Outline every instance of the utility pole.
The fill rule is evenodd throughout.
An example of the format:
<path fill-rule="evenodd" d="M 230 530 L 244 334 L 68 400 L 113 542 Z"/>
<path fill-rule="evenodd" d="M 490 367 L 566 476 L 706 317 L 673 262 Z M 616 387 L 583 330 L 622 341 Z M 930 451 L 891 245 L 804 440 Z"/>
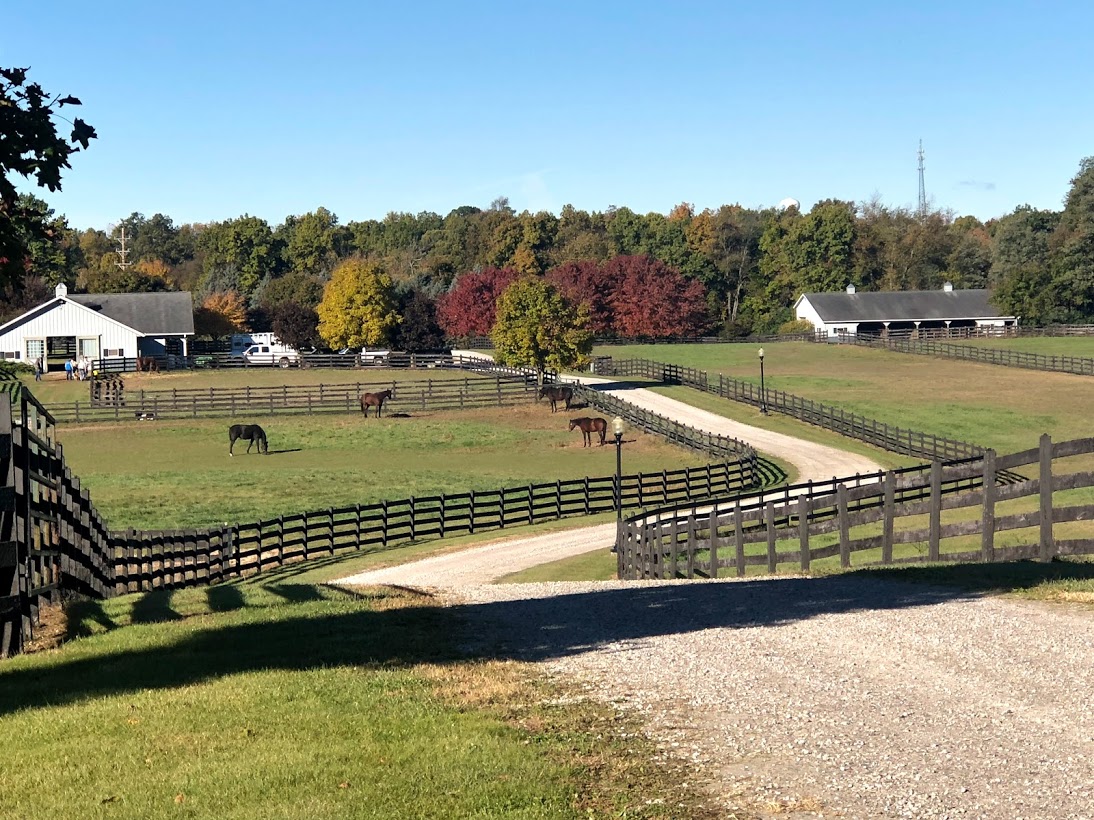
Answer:
<path fill-rule="evenodd" d="M 120 246 L 117 252 L 119 259 L 115 262 L 116 266 L 120 268 L 124 271 L 134 263 L 128 261 L 127 256 L 129 252 L 126 247 L 126 241 L 125 228 L 123 224 L 120 230 Z"/>
<path fill-rule="evenodd" d="M 924 160 L 925 156 L 921 140 L 920 139 L 918 153 L 918 201 L 917 214 L 920 219 L 925 219 L 927 212 L 927 204 L 924 173 L 925 169 Z"/>

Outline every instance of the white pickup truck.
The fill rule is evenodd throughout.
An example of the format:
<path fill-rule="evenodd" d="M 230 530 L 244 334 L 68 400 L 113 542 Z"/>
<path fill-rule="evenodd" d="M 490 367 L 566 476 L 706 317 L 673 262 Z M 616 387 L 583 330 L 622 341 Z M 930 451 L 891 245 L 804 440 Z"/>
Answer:
<path fill-rule="evenodd" d="M 247 348 L 241 356 L 249 365 L 275 365 L 284 368 L 299 364 L 300 354 L 296 349 L 278 344 L 255 344 Z"/>

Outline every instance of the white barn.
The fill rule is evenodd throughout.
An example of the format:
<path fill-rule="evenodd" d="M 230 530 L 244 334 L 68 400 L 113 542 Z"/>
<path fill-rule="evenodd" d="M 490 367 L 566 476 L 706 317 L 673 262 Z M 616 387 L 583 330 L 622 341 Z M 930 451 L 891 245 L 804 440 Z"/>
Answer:
<path fill-rule="evenodd" d="M 807 320 L 819 331 L 823 330 L 831 338 L 842 334 L 860 334 L 885 335 L 894 331 L 917 331 L 923 329 L 951 329 L 981 327 L 1005 328 L 1017 325 L 1020 317 L 1004 315 L 990 302 L 991 291 L 983 289 L 956 290 L 947 282 L 943 289 L 936 291 L 873 292 L 858 293 L 852 284 L 844 292 L 812 293 L 801 295 L 795 303 L 795 318 Z"/>
<path fill-rule="evenodd" d="M 188 340 L 194 333 L 192 296 L 189 292 L 102 294 L 68 294 L 66 286 L 60 283 L 55 290 L 55 297 L 0 326 L 0 358 L 17 360 L 31 365 L 40 356 L 44 364 L 74 355 L 90 359 L 133 358 L 140 356 L 188 355 Z"/>

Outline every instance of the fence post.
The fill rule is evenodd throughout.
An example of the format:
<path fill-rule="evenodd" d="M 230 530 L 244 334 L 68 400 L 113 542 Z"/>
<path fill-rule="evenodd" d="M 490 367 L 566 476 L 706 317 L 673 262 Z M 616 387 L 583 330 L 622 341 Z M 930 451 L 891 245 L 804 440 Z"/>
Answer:
<path fill-rule="evenodd" d="M 745 573 L 745 549 L 743 531 L 743 514 L 739 503 L 735 506 L 734 517 L 735 555 L 737 577 L 744 577 Z"/>
<path fill-rule="evenodd" d="M 710 578 L 714 579 L 718 578 L 718 514 L 716 508 L 712 508 L 709 515 L 710 545 Z"/>
<path fill-rule="evenodd" d="M 809 544 L 809 515 L 811 504 L 811 486 L 808 492 L 799 496 L 798 502 L 800 561 L 801 572 L 808 573 L 810 569 L 810 562 L 811 558 Z"/>
<path fill-rule="evenodd" d="M 983 491 L 982 530 L 981 559 L 986 562 L 994 561 L 995 491 L 995 480 L 996 476 L 995 463 L 995 451 L 990 449 L 984 452 L 982 493 Z"/>
<path fill-rule="evenodd" d="M 882 564 L 891 564 L 893 560 L 893 541 L 895 510 L 895 492 L 896 474 L 891 470 L 885 473 L 884 484 L 883 518 L 882 553 Z"/>
<path fill-rule="evenodd" d="M 1040 439 L 1040 518 L 1039 559 L 1046 562 L 1052 560 L 1056 553 L 1053 532 L 1053 514 L 1052 499 L 1053 489 L 1052 460 L 1053 450 L 1051 438 L 1048 434 L 1043 434 Z"/>
<path fill-rule="evenodd" d="M 686 556 L 686 570 L 685 577 L 689 579 L 694 579 L 695 563 L 695 543 L 697 535 L 696 530 L 696 514 L 693 508 L 692 513 L 688 516 L 687 527 Z"/>
<path fill-rule="evenodd" d="M 774 515 L 774 501 L 768 501 L 765 506 L 765 525 L 767 541 L 767 564 L 769 573 L 775 574 L 777 569 L 776 543 L 776 539 Z"/>
<path fill-rule="evenodd" d="M 938 561 L 940 554 L 940 540 L 942 497 L 941 491 L 942 465 L 940 461 L 936 460 L 931 463 L 930 482 L 930 497 L 928 561 Z"/>
<path fill-rule="evenodd" d="M 837 487 L 837 510 L 839 530 L 841 567 L 846 569 L 851 566 L 847 488 L 845 484 L 841 483 Z"/>

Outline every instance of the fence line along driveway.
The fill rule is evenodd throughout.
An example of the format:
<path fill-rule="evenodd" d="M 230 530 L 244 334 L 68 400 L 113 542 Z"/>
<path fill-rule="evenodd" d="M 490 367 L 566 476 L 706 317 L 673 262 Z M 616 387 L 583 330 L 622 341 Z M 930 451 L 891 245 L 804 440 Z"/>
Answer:
<path fill-rule="evenodd" d="M 374 570 L 341 579 L 337 583 L 359 585 L 384 584 L 444 588 L 457 588 L 472 584 L 486 584 L 506 575 L 545 563 L 601 549 L 609 550 L 615 541 L 615 524 L 609 524 L 501 541 L 487 545 L 379 570 Z M 705 432 L 730 436 L 746 442 L 758 450 L 792 464 L 799 472 L 799 481 L 826 480 L 833 477 L 876 472 L 881 468 L 868 458 L 741 423 L 644 389 L 621 389 L 609 387 L 617 382 L 595 377 L 579 377 L 580 382 Z M 626 448 L 624 444 L 623 457 L 626 468 Z"/>

